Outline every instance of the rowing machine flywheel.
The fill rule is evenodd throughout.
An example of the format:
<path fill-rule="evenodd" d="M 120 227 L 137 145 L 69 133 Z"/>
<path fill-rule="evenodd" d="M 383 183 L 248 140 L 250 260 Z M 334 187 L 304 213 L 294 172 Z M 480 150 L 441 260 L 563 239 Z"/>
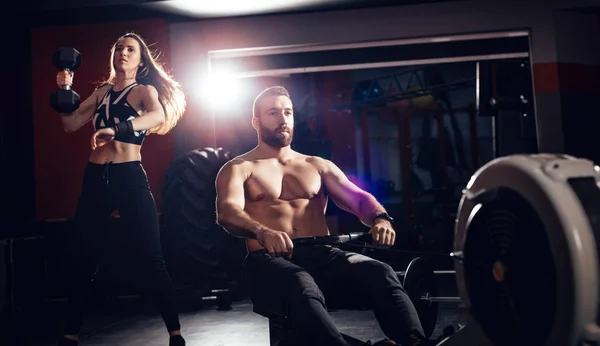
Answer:
<path fill-rule="evenodd" d="M 562 155 L 539 154 L 535 155 L 513 155 L 491 161 L 476 172 L 463 193 L 456 222 L 454 252 L 456 259 L 456 278 L 461 298 L 470 315 L 492 344 L 499 346 L 534 345 L 555 346 L 576 345 L 585 337 L 590 325 L 595 325 L 598 308 L 598 260 L 593 220 L 600 220 L 600 215 L 589 215 L 600 212 L 600 174 L 593 162 Z"/>

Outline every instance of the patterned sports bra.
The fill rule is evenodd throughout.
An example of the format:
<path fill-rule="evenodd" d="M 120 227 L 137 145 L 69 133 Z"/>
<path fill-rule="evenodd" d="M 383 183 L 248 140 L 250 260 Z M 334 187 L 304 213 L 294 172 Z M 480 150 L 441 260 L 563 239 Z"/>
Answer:
<path fill-rule="evenodd" d="M 127 96 L 138 84 L 137 82 L 128 86 L 119 92 L 115 92 L 112 87 L 106 93 L 97 107 L 93 119 L 94 131 L 103 128 L 112 127 L 121 122 L 133 119 L 139 116 L 137 112 L 127 101 Z M 118 134 L 114 140 L 137 145 L 142 145 L 147 130 L 143 131 L 136 131 L 132 134 Z"/>

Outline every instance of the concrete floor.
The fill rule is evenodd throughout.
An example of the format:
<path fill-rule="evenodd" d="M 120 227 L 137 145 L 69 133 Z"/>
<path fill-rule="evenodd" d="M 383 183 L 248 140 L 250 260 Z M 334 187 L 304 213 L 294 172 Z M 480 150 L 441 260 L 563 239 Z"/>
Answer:
<path fill-rule="evenodd" d="M 85 319 L 80 337 L 82 346 L 168 346 L 168 336 L 161 318 L 150 303 L 140 299 L 122 299 L 115 301 L 98 301 L 91 307 Z M 233 302 L 232 309 L 220 312 L 214 302 L 206 301 L 203 305 L 181 310 L 180 317 L 182 328 L 188 346 L 269 346 L 268 320 L 252 311 L 252 304 L 248 298 L 243 297 Z M 1 322 L 0 345 L 7 346 L 46 346 L 55 345 L 57 336 L 61 333 L 64 302 L 47 303 L 34 314 L 28 314 L 26 318 L 12 318 Z M 362 340 L 377 341 L 384 338 L 371 311 L 361 311 L 339 310 L 330 313 L 341 332 Z M 464 322 L 465 318 L 457 303 L 440 304 L 437 326 L 432 338 L 439 336 L 444 327 Z"/>
<path fill-rule="evenodd" d="M 203 301 L 192 295 L 188 297 L 178 293 L 182 330 L 188 346 L 269 346 L 268 320 L 253 312 L 250 300 L 241 292 L 234 302 L 231 310 L 219 311 L 214 301 Z M 168 346 L 168 335 L 160 317 L 151 303 L 137 298 L 131 299 L 105 300 L 97 297 L 88 310 L 80 336 L 80 346 Z M 62 334 L 64 301 L 45 302 L 12 314 L 0 313 L 0 346 L 46 346 L 55 345 L 57 338 Z M 376 341 L 384 338 L 371 311 L 360 311 L 339 310 L 330 313 L 341 332 L 359 339 Z M 437 328 L 432 337 L 436 338 L 444 327 L 464 322 L 465 318 L 457 303 L 440 304 Z M 437 275 L 439 296 L 457 296 L 456 284 L 454 275 Z M 15 294 L 19 293 L 22 302 L 39 293 L 44 283 L 32 280 L 16 286 Z M 395 270 L 404 270 L 410 258 L 399 258 L 398 254 L 389 253 L 390 258 L 377 258 L 387 262 L 396 260 Z M 114 282 L 107 280 L 103 287 L 108 290 L 118 291 Z M 21 273 L 33 272 L 31 268 L 20 268 Z M 52 282 L 62 283 L 64 279 L 59 277 Z M 447 268 L 441 264 L 435 268 Z M 111 292 L 103 292 L 110 296 Z"/>

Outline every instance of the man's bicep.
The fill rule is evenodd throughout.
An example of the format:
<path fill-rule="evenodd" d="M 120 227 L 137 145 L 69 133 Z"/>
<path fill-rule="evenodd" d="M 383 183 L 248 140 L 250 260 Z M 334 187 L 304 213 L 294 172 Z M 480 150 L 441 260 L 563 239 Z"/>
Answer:
<path fill-rule="evenodd" d="M 245 179 L 242 171 L 239 166 L 230 162 L 223 166 L 217 175 L 216 182 L 217 202 L 217 208 L 221 209 L 229 207 L 238 207 L 243 209 L 245 205 L 244 192 L 243 184 Z"/>
<path fill-rule="evenodd" d="M 360 195 L 365 192 L 362 190 L 349 180 L 345 174 L 334 164 L 328 161 L 326 163 L 326 168 L 323 173 L 325 186 L 334 202 L 341 208 L 351 212 L 355 212 L 358 209 L 360 201 Z"/>

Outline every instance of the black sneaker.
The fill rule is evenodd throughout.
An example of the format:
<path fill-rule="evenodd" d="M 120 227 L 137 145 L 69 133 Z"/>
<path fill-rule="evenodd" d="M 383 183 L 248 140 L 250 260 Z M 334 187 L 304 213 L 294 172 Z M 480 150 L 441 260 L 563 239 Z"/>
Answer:
<path fill-rule="evenodd" d="M 185 340 L 181 335 L 175 335 L 170 337 L 169 346 L 184 346 L 186 345 Z"/>

